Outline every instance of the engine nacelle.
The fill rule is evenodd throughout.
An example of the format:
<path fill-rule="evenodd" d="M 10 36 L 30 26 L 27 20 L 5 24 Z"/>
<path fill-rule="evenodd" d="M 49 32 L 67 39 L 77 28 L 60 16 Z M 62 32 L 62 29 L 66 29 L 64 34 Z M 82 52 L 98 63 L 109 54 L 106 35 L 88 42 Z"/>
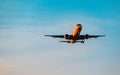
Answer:
<path fill-rule="evenodd" d="M 89 35 L 87 33 L 85 37 L 87 39 L 89 39 Z"/>
<path fill-rule="evenodd" d="M 69 37 L 68 33 L 67 35 L 66 33 L 64 36 L 65 39 L 68 39 Z"/>

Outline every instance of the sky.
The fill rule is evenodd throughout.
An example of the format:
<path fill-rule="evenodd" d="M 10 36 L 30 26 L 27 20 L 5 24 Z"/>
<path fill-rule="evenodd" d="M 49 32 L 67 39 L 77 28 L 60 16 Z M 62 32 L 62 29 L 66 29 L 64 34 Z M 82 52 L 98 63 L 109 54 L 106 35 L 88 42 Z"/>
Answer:
<path fill-rule="evenodd" d="M 118 0 L 0 0 L 0 75 L 120 75 L 120 45 L 119 47 L 120 41 L 120 33 L 119 35 L 120 29 L 120 1 Z M 78 43 L 72 44 L 60 43 L 59 41 L 65 39 L 55 39 L 46 37 L 43 35 L 50 34 L 63 34 L 61 35 L 67 34 L 71 34 L 73 30 L 75 25 L 80 23 L 83 27 L 81 34 L 107 35 L 105 36 L 107 37 L 87 40 L 86 39 L 84 44 Z"/>

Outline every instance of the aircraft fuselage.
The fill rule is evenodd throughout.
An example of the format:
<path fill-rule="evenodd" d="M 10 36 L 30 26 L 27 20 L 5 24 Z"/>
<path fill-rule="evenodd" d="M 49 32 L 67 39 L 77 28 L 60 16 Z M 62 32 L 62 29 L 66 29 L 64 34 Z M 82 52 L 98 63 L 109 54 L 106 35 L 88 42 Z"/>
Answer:
<path fill-rule="evenodd" d="M 82 25 L 81 24 L 77 24 L 74 29 L 72 34 L 73 38 L 71 40 L 70 38 L 70 43 L 75 43 L 77 39 L 78 41 L 80 34 L 80 33 L 82 29 Z"/>

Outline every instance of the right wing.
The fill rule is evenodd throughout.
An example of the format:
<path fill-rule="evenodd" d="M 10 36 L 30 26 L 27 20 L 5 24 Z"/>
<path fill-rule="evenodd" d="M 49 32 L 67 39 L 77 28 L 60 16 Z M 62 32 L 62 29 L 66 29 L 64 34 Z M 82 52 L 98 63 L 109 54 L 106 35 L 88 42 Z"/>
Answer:
<path fill-rule="evenodd" d="M 64 35 L 44 35 L 48 37 L 59 38 L 64 38 Z"/>

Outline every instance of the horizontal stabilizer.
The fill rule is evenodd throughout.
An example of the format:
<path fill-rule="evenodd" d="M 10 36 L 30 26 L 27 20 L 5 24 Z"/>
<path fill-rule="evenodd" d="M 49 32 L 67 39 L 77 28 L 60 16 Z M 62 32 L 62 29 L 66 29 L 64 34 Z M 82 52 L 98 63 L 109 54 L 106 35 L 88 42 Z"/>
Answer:
<path fill-rule="evenodd" d="M 84 43 L 84 41 L 74 41 L 77 43 Z M 61 42 L 70 43 L 70 41 L 58 41 Z"/>
<path fill-rule="evenodd" d="M 58 41 L 61 42 L 70 43 L 70 41 Z"/>

